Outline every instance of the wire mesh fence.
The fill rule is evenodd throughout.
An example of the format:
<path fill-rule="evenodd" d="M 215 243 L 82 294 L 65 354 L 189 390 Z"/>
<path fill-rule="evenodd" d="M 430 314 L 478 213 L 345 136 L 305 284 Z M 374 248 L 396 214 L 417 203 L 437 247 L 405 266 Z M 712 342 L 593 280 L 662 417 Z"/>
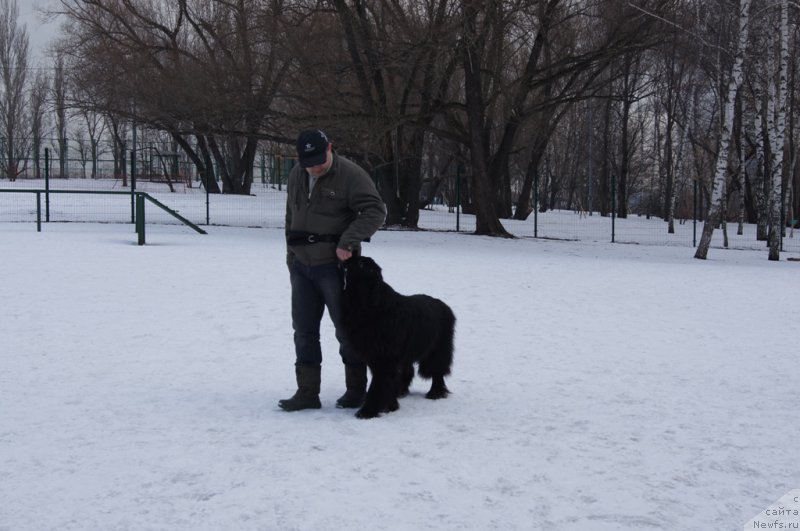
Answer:
<path fill-rule="evenodd" d="M 36 190 L 41 191 L 42 221 L 64 222 L 134 223 L 134 191 L 122 185 L 120 179 L 78 179 L 39 179 L 19 179 L 13 182 L 0 181 L 0 222 L 35 222 L 37 218 Z M 515 236 L 602 242 L 608 242 L 693 247 L 699 239 L 703 223 L 693 219 L 676 220 L 674 234 L 668 233 L 666 222 L 658 217 L 631 215 L 624 219 L 600 215 L 596 212 L 561 210 L 532 213 L 527 220 L 502 220 L 505 227 Z M 283 228 L 286 197 L 285 184 L 266 179 L 254 182 L 250 195 L 208 194 L 197 183 L 180 185 L 148 180 L 137 180 L 135 191 L 146 192 L 194 224 L 273 228 Z M 420 211 L 420 229 L 447 231 L 475 232 L 475 217 L 464 213 L 457 207 L 438 204 Z M 727 228 L 715 231 L 712 246 L 722 249 L 727 231 L 728 247 L 738 249 L 766 249 L 766 242 L 757 239 L 755 225 L 745 224 L 741 235 L 737 234 L 738 224 L 728 224 Z M 783 251 L 800 253 L 800 234 L 789 227 L 783 239 Z M 176 224 L 181 222 L 165 212 L 154 209 L 147 216 L 147 223 Z M 92 193 L 111 190 L 116 194 Z M 47 189 L 61 193 L 45 193 Z M 62 193 L 73 189 L 76 193 Z"/>
<path fill-rule="evenodd" d="M 264 151 L 259 152 L 253 165 L 253 180 L 249 195 L 208 194 L 195 167 L 186 157 L 161 144 L 151 143 L 139 147 L 135 161 L 97 157 L 54 158 L 45 150 L 40 158 L 24 161 L 14 179 L 0 179 L 0 222 L 34 222 L 37 218 L 36 194 L 17 193 L 21 190 L 73 190 L 80 193 L 43 194 L 43 221 L 48 222 L 78 222 L 131 223 L 135 221 L 134 192 L 146 192 L 196 225 L 219 225 L 253 227 L 283 228 L 288 174 L 295 163 L 292 158 Z M 673 234 L 663 219 L 645 214 L 630 213 L 626 218 L 602 216 L 597 211 L 572 210 L 565 204 L 566 208 L 533 213 L 525 220 L 502 220 L 503 225 L 515 236 L 589 241 L 683 246 L 692 247 L 699 239 L 702 226 L 690 208 L 680 208 L 683 218 L 675 220 Z M 463 213 L 457 200 L 460 175 L 447 179 L 431 205 L 420 212 L 420 229 L 466 232 L 475 232 L 475 216 Z M 755 225 L 745 224 L 740 235 L 736 223 L 715 231 L 712 247 L 727 247 L 741 249 L 765 249 L 766 242 L 757 238 Z M 793 228 L 787 228 L 781 244 L 784 251 L 800 253 L 800 233 L 795 237 Z M 165 212 L 155 211 L 147 216 L 147 223 L 175 224 L 180 222 Z M 93 193 L 85 192 L 129 192 L 130 195 Z"/>

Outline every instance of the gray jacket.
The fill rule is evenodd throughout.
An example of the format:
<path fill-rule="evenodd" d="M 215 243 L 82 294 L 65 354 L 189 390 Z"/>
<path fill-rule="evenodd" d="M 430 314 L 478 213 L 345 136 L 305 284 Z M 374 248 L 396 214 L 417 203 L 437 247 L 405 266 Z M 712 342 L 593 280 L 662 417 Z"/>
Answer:
<path fill-rule="evenodd" d="M 360 252 L 360 243 L 373 235 L 384 224 L 386 213 L 385 206 L 369 174 L 352 161 L 334 153 L 332 165 L 329 171 L 318 179 L 309 198 L 309 181 L 307 172 L 298 164 L 291 170 L 288 181 L 285 231 L 287 235 L 287 264 L 296 259 L 309 267 L 336 262 L 336 247 L 356 253 Z M 338 243 L 327 241 L 300 245 L 288 243 L 290 235 L 304 232 L 328 236 L 338 236 Z"/>

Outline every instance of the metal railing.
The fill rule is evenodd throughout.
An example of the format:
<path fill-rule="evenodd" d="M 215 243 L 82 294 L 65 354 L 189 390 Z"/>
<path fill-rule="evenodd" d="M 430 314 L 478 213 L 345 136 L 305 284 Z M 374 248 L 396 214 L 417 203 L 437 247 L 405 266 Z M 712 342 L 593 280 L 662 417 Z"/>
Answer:
<path fill-rule="evenodd" d="M 34 194 L 36 198 L 36 222 L 37 232 L 41 232 L 43 215 L 42 202 L 42 194 L 45 198 L 44 205 L 44 222 L 50 222 L 50 194 L 102 195 L 123 195 L 130 196 L 132 202 L 131 221 L 135 226 L 139 245 L 145 245 L 145 199 L 200 234 L 207 234 L 204 230 L 161 202 L 151 196 L 147 192 L 131 191 L 71 190 L 27 189 L 0 189 L 0 193 L 23 193 Z"/>
<path fill-rule="evenodd" d="M 52 179 L 35 183 L 0 183 L 0 222 L 35 221 L 40 228 L 42 221 L 57 222 L 136 223 L 136 194 L 144 194 L 143 201 L 159 207 L 148 209 L 147 222 L 151 225 L 184 224 L 188 221 L 196 226 L 220 226 L 283 229 L 285 224 L 286 192 L 266 184 L 255 185 L 250 195 L 208 194 L 203 189 L 187 189 L 180 192 L 168 192 L 163 184 L 141 182 L 141 188 L 112 189 L 124 185 L 116 181 L 73 179 Z M 591 211 L 578 211 L 562 208 L 542 212 L 537 209 L 527 220 L 502 219 L 503 226 L 516 236 L 537 238 L 695 247 L 699 229 L 698 218 L 689 208 L 689 216 L 675 220 L 674 233 L 668 233 L 666 222 L 660 218 L 630 213 L 626 218 L 618 218 L 613 211 L 607 217 Z M 464 213 L 458 206 L 436 203 L 420 211 L 419 226 L 424 230 L 470 232 L 475 230 L 476 219 L 473 213 Z M 757 250 L 766 249 L 766 242 L 758 238 L 756 224 L 744 224 L 742 235 L 737 233 L 737 227 L 729 222 L 726 239 L 724 230 L 716 230 L 711 246 L 715 248 L 752 249 Z M 793 222 L 782 241 L 782 251 L 800 253 L 800 238 L 794 234 L 797 224 Z M 31 208 L 33 201 L 16 199 L 21 193 L 36 197 L 37 211 Z"/>

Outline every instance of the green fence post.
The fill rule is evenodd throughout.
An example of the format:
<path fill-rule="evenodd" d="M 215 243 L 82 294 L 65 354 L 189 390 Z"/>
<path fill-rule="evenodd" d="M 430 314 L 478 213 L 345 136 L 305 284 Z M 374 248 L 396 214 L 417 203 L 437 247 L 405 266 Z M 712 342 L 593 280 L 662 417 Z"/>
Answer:
<path fill-rule="evenodd" d="M 786 212 L 785 208 L 786 202 L 786 198 L 785 189 L 783 184 L 783 180 L 781 180 L 780 207 L 780 229 L 778 233 L 779 243 L 779 251 L 782 252 L 784 251 L 783 245 L 783 241 L 786 227 Z"/>
<path fill-rule="evenodd" d="M 538 236 L 538 214 L 539 192 L 539 171 L 537 168 L 534 172 L 534 180 L 533 187 L 534 185 L 533 203 L 534 225 L 534 237 L 537 238 Z"/>
<path fill-rule="evenodd" d="M 49 148 L 45 148 L 45 219 L 48 223 L 50 221 L 49 208 L 49 173 L 50 161 Z"/>
<path fill-rule="evenodd" d="M 145 213 L 144 198 L 142 194 L 135 194 L 136 214 L 136 219 L 135 224 L 138 237 L 138 245 L 145 245 Z"/>
<path fill-rule="evenodd" d="M 136 193 L 136 167 L 135 144 L 135 140 L 136 136 L 135 131 L 135 125 L 133 131 L 133 135 L 134 149 L 131 150 L 131 162 L 130 166 L 131 170 L 131 205 L 132 223 L 136 223 L 136 208 L 135 203 Z"/>
<path fill-rule="evenodd" d="M 614 172 L 612 172 L 611 177 L 611 202 L 612 206 L 611 210 L 612 220 L 612 226 L 611 243 L 615 243 L 615 231 L 616 209 L 616 177 Z"/>
<path fill-rule="evenodd" d="M 37 232 L 41 232 L 41 193 L 37 191 L 36 194 L 37 216 Z"/>
<path fill-rule="evenodd" d="M 209 175 L 207 171 L 205 183 L 206 209 L 206 225 L 210 227 L 210 198 L 209 185 L 210 179 L 214 178 L 214 175 Z"/>
<path fill-rule="evenodd" d="M 457 232 L 461 231 L 460 230 L 460 215 L 462 207 L 461 198 L 461 166 L 460 163 L 457 167 L 458 173 L 457 171 L 456 192 L 456 203 L 457 225 Z"/>
<path fill-rule="evenodd" d="M 697 198 L 698 186 L 698 182 L 695 178 L 693 181 L 693 247 L 697 246 L 697 217 L 698 203 Z"/>
<path fill-rule="evenodd" d="M 41 178 L 40 155 L 40 140 L 37 134 L 33 139 L 33 152 L 34 160 L 33 158 L 34 170 L 34 178 L 37 179 Z"/>
<path fill-rule="evenodd" d="M 587 100 L 588 112 L 588 134 L 587 132 L 588 142 L 587 152 L 588 158 L 588 173 L 587 177 L 588 185 L 588 196 L 587 201 L 588 215 L 592 216 L 593 209 L 592 194 L 593 170 L 592 158 L 593 150 L 592 146 L 593 132 L 593 112 L 592 99 Z"/>

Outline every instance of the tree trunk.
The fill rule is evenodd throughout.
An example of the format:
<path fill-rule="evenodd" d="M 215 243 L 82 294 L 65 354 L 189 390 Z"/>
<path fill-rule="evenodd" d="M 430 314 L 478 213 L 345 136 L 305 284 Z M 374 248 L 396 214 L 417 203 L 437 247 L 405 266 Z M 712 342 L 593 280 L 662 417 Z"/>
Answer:
<path fill-rule="evenodd" d="M 197 148 L 200 152 L 199 156 L 187 140 L 177 133 L 172 132 L 171 136 L 195 165 L 204 188 L 210 193 L 218 194 L 220 191 L 218 184 L 214 178 L 213 165 L 205 143 L 205 137 L 202 135 L 196 135 L 197 144 Z"/>
<path fill-rule="evenodd" d="M 611 114 L 613 102 L 611 98 L 607 98 L 604 113 L 603 150 L 603 163 L 601 168 L 600 185 L 599 211 L 601 216 L 608 216 L 611 211 L 611 193 L 610 182 L 611 166 L 610 156 Z"/>
<path fill-rule="evenodd" d="M 632 54 L 628 53 L 623 58 L 623 92 L 621 127 L 621 146 L 619 176 L 617 187 L 617 216 L 622 219 L 626 219 L 629 209 L 629 187 L 630 161 L 634 142 L 630 130 L 630 113 L 634 102 L 638 76 L 638 60 L 635 60 Z"/>
<path fill-rule="evenodd" d="M 617 184 L 617 217 L 622 219 L 627 218 L 628 208 L 628 184 L 629 162 L 630 157 L 629 148 L 629 119 L 631 103 L 626 97 L 623 106 L 622 122 L 621 125 L 622 129 L 619 177 Z"/>
<path fill-rule="evenodd" d="M 532 199 L 533 181 L 536 174 L 546 153 L 550 139 L 564 113 L 557 114 L 555 106 L 543 112 L 539 121 L 540 127 L 536 127 L 531 144 L 531 151 L 521 191 L 517 203 L 517 207 L 512 219 L 525 220 L 538 205 L 532 205 Z"/>
<path fill-rule="evenodd" d="M 532 203 L 532 199 L 533 183 L 547 148 L 547 141 L 540 141 L 541 137 L 537 136 L 537 140 L 532 147 L 531 152 L 518 202 L 516 211 L 513 218 L 519 220 L 524 220 L 528 218 L 533 209 L 539 206 Z"/>
<path fill-rule="evenodd" d="M 664 197 L 663 214 L 668 224 L 668 234 L 674 234 L 674 199 L 675 177 L 675 167 L 673 161 L 673 130 L 675 122 L 675 108 L 676 90 L 674 78 L 676 49 L 673 43 L 670 54 L 668 65 L 670 76 L 667 87 L 666 104 L 666 122 L 663 140 L 664 148 L 663 167 L 660 166 L 663 172 L 664 178 Z M 659 121 L 658 116 L 656 118 L 656 125 Z"/>
<path fill-rule="evenodd" d="M 476 234 L 507 237 L 512 237 L 505 229 L 498 218 L 494 203 L 494 196 L 490 183 L 488 151 L 484 136 L 486 119 L 482 91 L 482 80 L 480 59 L 483 55 L 483 41 L 476 31 L 476 21 L 477 17 L 476 6 L 468 0 L 464 0 L 464 48 L 463 52 L 464 70 L 464 92 L 472 170 L 471 181 L 472 198 L 476 217 Z"/>
<path fill-rule="evenodd" d="M 386 225 L 400 225 L 403 221 L 405 212 L 401 205 L 398 195 L 398 189 L 395 178 L 396 174 L 394 168 L 394 159 L 391 162 L 379 165 L 373 168 L 374 178 L 376 181 L 379 192 L 387 210 Z"/>
<path fill-rule="evenodd" d="M 216 162 L 223 185 L 223 194 L 249 195 L 253 176 L 253 166 L 256 152 L 257 140 L 253 137 L 246 137 L 244 150 L 240 145 L 240 137 L 228 136 L 227 141 L 227 156 L 222 152 L 214 135 L 207 135 L 208 146 Z"/>
<path fill-rule="evenodd" d="M 756 161 L 757 161 L 754 183 L 754 201 L 756 220 L 756 237 L 758 241 L 768 241 L 768 213 L 767 204 L 769 180 L 766 176 L 769 172 L 770 157 L 769 134 L 766 124 L 766 112 L 764 108 L 764 92 L 760 84 L 756 82 L 754 93 L 755 116 L 754 121 Z"/>
<path fill-rule="evenodd" d="M 737 107 L 735 112 L 739 118 L 735 134 L 737 150 L 738 167 L 737 178 L 739 191 L 738 195 L 739 199 L 737 207 L 738 211 L 737 235 L 743 235 L 744 231 L 745 213 L 745 201 L 746 162 L 746 152 L 744 144 L 744 124 L 743 99 L 740 94 L 737 98 Z"/>
<path fill-rule="evenodd" d="M 782 218 L 782 207 L 783 201 L 781 196 L 783 187 L 784 145 L 786 126 L 786 107 L 789 55 L 788 44 L 788 0 L 781 0 L 780 5 L 781 11 L 780 50 L 778 85 L 774 93 L 776 112 L 771 114 L 770 118 L 775 117 L 775 127 L 771 135 L 773 139 L 772 154 L 775 162 L 772 166 L 770 204 L 770 212 L 771 224 L 768 259 L 772 261 L 778 261 L 780 257 L 780 240 L 783 229 Z"/>
<path fill-rule="evenodd" d="M 700 259 L 706 259 L 712 238 L 715 225 L 719 221 L 721 214 L 721 202 L 722 196 L 725 192 L 725 183 L 727 176 L 728 159 L 733 121 L 735 96 L 742 81 L 744 56 L 747 42 L 749 27 L 749 14 L 750 0 L 740 0 L 738 15 L 739 29 L 738 39 L 734 62 L 728 84 L 727 90 L 722 96 L 724 100 L 723 104 L 722 125 L 720 136 L 719 150 L 717 155 L 714 178 L 712 185 L 710 205 L 708 214 L 704 223 L 703 232 L 694 257 Z"/>
<path fill-rule="evenodd" d="M 406 215 L 403 225 L 410 228 L 418 228 L 420 203 L 420 194 L 422 186 L 422 158 L 424 150 L 425 138 L 425 132 L 421 129 L 417 129 L 412 133 L 411 150 L 403 165 L 404 171 L 404 186 L 402 192 L 406 205 Z"/>

